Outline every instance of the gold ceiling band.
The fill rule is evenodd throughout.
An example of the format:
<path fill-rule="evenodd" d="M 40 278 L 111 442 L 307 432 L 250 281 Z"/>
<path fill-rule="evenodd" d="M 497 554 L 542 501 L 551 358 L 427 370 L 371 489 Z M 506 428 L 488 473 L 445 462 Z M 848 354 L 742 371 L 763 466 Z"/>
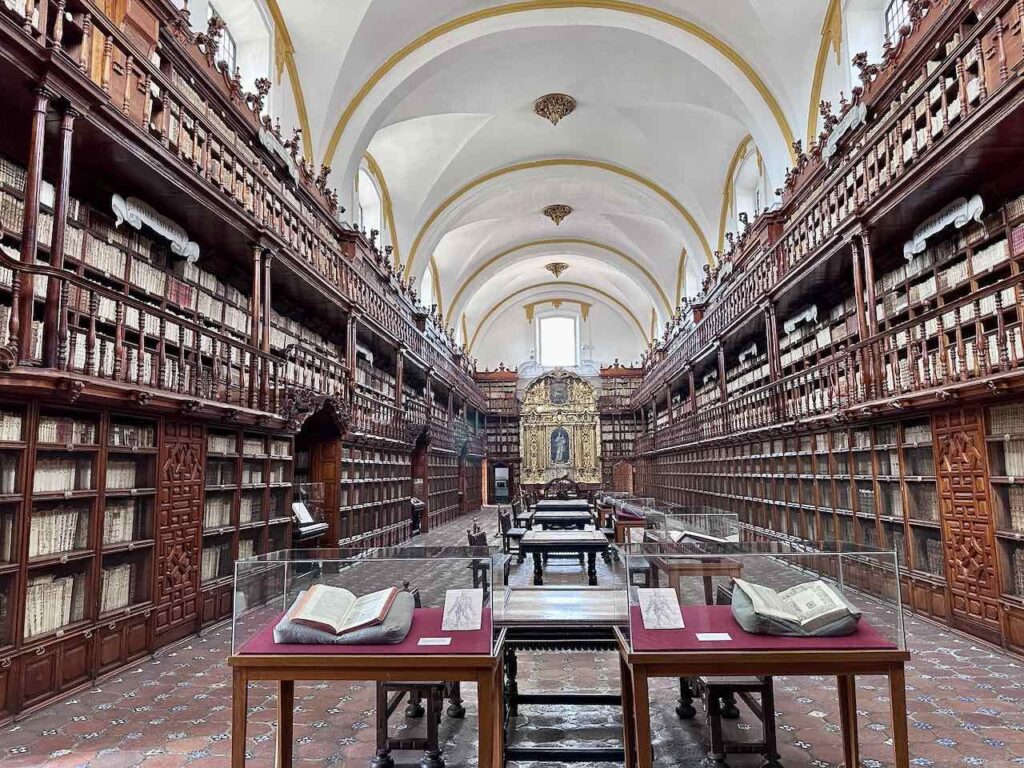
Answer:
<path fill-rule="evenodd" d="M 842 13 L 839 0 L 830 0 L 823 22 L 821 33 L 821 39 L 815 65 L 810 94 L 807 125 L 807 142 L 805 149 L 809 147 L 817 133 L 818 117 L 818 107 L 821 97 L 821 91 L 830 47 L 834 50 L 837 65 L 841 64 L 842 24 Z"/>
<path fill-rule="evenodd" d="M 461 197 L 484 183 L 512 173 L 540 168 L 562 166 L 595 168 L 622 176 L 650 189 L 671 205 L 684 219 L 695 233 L 704 251 L 708 264 L 713 265 L 712 251 L 706 237 L 689 211 L 675 198 L 663 188 L 654 182 L 634 172 L 613 164 L 602 161 L 567 158 L 552 159 L 524 162 L 493 171 L 467 183 L 443 201 L 430 215 L 420 230 L 415 239 L 406 264 L 406 278 L 410 275 L 417 251 L 426 233 L 445 210 Z M 684 249 L 682 258 L 686 258 Z"/>
<path fill-rule="evenodd" d="M 645 343 L 649 342 L 649 338 L 645 332 L 639 320 L 629 307 L 618 299 L 599 288 L 580 283 L 563 281 L 559 280 L 528 286 L 512 293 L 492 306 L 477 325 L 471 341 L 468 346 L 468 352 L 472 351 L 482 328 L 497 310 L 517 296 L 526 292 L 551 287 L 572 287 L 593 292 L 618 306 L 622 311 L 632 319 Z"/>
<path fill-rule="evenodd" d="M 383 173 L 379 165 L 368 150 L 364 155 L 368 170 L 375 179 L 379 189 L 384 216 L 389 229 L 391 243 L 393 250 L 393 263 L 396 267 L 400 262 L 400 251 L 394 217 L 392 199 Z"/>
<path fill-rule="evenodd" d="M 324 162 L 330 164 L 341 138 L 353 114 L 370 92 L 397 64 L 422 47 L 452 31 L 482 21 L 506 15 L 542 10 L 586 8 L 614 11 L 655 20 L 680 30 L 710 45 L 739 69 L 764 100 L 776 121 L 790 152 L 791 160 L 796 163 L 792 148 L 794 136 L 781 106 L 754 68 L 732 47 L 696 23 L 681 18 L 660 10 L 624 0 L 523 0 L 470 13 L 449 21 L 430 30 L 394 53 L 379 67 L 354 96 L 339 118 L 327 148 Z"/>
<path fill-rule="evenodd" d="M 676 306 L 678 307 L 681 303 L 685 288 L 685 265 L 687 254 L 685 246 L 683 246 L 678 262 L 676 288 Z"/>
<path fill-rule="evenodd" d="M 438 316 L 444 317 L 443 300 L 441 289 L 439 273 L 435 258 L 431 255 L 429 266 L 432 275 L 433 289 L 433 303 L 437 305 Z M 408 268 L 405 274 L 408 275 Z"/>
<path fill-rule="evenodd" d="M 669 315 L 674 311 L 661 286 L 650 272 L 638 261 L 621 250 L 596 241 L 579 238 L 553 238 L 526 242 L 503 251 L 490 258 L 476 269 L 458 288 L 449 307 L 448 322 L 452 320 L 451 316 L 461 297 L 465 291 L 481 273 L 493 264 L 506 257 L 519 251 L 535 247 L 553 245 L 582 245 L 606 251 L 627 261 L 638 269 L 651 281 L 663 302 Z"/>
<path fill-rule="evenodd" d="M 311 130 L 300 80 L 294 57 L 295 49 L 279 6 L 277 0 L 267 0 L 267 7 L 273 19 L 275 28 L 275 54 L 278 63 L 277 82 L 280 83 L 280 63 L 283 62 L 287 70 L 297 114 L 302 131 L 303 151 L 305 157 L 309 162 L 313 162 L 314 155 Z"/>
<path fill-rule="evenodd" d="M 723 195 L 719 229 L 718 246 L 718 251 L 724 251 L 725 234 L 728 212 L 734 193 L 734 176 L 737 168 L 746 155 L 748 147 L 753 138 L 748 134 L 740 143 L 733 155 L 728 167 Z"/>
<path fill-rule="evenodd" d="M 532 324 L 537 306 L 550 303 L 555 309 L 559 309 L 563 303 L 568 304 L 574 304 L 579 305 L 581 316 L 584 322 L 588 321 L 589 310 L 593 305 L 580 299 L 564 298 L 553 298 L 549 299 L 544 299 L 524 305 L 525 314 L 528 322 Z M 465 313 L 462 317 L 463 326 L 465 326 Z"/>

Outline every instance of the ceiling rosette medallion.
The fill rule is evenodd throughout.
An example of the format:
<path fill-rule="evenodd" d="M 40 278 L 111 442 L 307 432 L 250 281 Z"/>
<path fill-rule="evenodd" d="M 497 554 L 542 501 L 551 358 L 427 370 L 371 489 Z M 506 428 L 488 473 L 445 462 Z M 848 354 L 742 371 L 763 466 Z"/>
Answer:
<path fill-rule="evenodd" d="M 563 204 L 555 204 L 547 206 L 543 210 L 543 214 L 552 220 L 557 227 L 563 220 L 574 211 L 570 206 Z"/>
<path fill-rule="evenodd" d="M 534 104 L 534 110 L 537 115 L 550 121 L 554 127 L 564 118 L 576 110 L 577 103 L 570 95 L 559 93 L 551 93 L 538 98 Z"/>
<path fill-rule="evenodd" d="M 562 273 L 569 268 L 568 264 L 561 262 L 553 262 L 545 265 L 545 269 L 552 273 L 558 279 Z"/>

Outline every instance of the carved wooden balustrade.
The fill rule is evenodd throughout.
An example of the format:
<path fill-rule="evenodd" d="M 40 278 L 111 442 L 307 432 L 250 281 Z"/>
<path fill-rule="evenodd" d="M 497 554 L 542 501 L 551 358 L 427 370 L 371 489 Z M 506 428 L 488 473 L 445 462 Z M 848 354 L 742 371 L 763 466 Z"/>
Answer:
<path fill-rule="evenodd" d="M 650 439 L 650 447 L 660 449 L 820 418 L 841 418 L 882 409 L 900 409 L 912 399 L 952 398 L 957 387 L 984 381 L 988 389 L 999 387 L 999 375 L 1024 370 L 1024 273 L 994 285 L 984 288 L 897 325 L 818 364 L 689 415 L 680 416 Z"/>
<path fill-rule="evenodd" d="M 11 342 L 0 350 L 0 358 L 8 371 L 24 361 L 23 369 L 66 373 L 79 389 L 89 380 L 103 380 L 133 387 L 138 400 L 145 401 L 158 394 L 169 394 L 182 401 L 182 407 L 195 410 L 207 403 L 243 408 L 275 415 L 281 411 L 283 392 L 291 387 L 330 395 L 345 390 L 348 374 L 344 365 L 303 349 L 291 348 L 283 357 L 260 350 L 198 322 L 95 283 L 77 275 L 41 264 L 24 265 L 0 250 L 0 283 L 10 284 L 9 323 L 5 333 Z M 17 350 L 20 327 L 20 287 L 26 274 L 32 275 L 37 298 L 45 295 L 48 279 L 60 282 L 60 304 L 55 328 L 38 322 L 34 337 L 41 342 L 35 350 Z"/>
<path fill-rule="evenodd" d="M 447 417 L 443 418 L 432 417 L 428 426 L 428 431 L 431 447 L 456 452 L 458 449 L 454 434 L 455 425 L 453 419 Z"/>
<path fill-rule="evenodd" d="M 405 413 L 393 404 L 386 403 L 377 397 L 355 389 L 352 395 L 352 412 L 347 431 L 354 436 L 375 438 L 404 443 L 408 440 Z"/>
<path fill-rule="evenodd" d="M 937 47 L 947 52 L 938 66 L 922 62 L 916 79 L 908 78 L 902 92 L 894 93 L 887 111 L 853 133 L 845 143 L 849 148 L 835 166 L 801 188 L 800 203 L 789 213 L 779 242 L 723 287 L 706 308 L 702 319 L 691 329 L 671 339 L 659 360 L 646 371 L 644 384 L 632 402 L 640 408 L 704 348 L 735 321 L 765 303 L 789 274 L 833 250 L 842 229 L 873 207 L 881 206 L 902 179 L 912 176 L 925 157 L 964 135 L 974 116 L 986 114 L 983 108 L 1019 77 L 1014 76 L 1024 61 L 1023 8 L 1014 0 L 976 3 L 982 21 L 970 28 L 957 26 Z"/>

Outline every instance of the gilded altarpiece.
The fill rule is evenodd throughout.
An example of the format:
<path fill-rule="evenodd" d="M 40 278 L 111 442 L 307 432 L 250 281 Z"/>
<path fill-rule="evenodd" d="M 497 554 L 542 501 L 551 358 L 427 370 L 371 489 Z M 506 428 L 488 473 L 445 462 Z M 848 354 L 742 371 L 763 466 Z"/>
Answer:
<path fill-rule="evenodd" d="M 934 420 L 935 453 L 939 495 L 938 500 L 943 528 L 947 577 L 954 621 L 970 623 L 977 631 L 999 633 L 999 588 L 994 547 L 994 534 L 983 419 L 980 409 L 968 408 L 937 414 Z"/>
<path fill-rule="evenodd" d="M 601 478 L 598 450 L 598 419 L 597 394 L 593 386 L 577 375 L 561 370 L 555 370 L 539 377 L 529 384 L 525 391 L 521 408 L 521 433 L 522 483 L 530 485 L 543 484 L 555 478 L 566 476 L 580 484 L 598 484 Z"/>

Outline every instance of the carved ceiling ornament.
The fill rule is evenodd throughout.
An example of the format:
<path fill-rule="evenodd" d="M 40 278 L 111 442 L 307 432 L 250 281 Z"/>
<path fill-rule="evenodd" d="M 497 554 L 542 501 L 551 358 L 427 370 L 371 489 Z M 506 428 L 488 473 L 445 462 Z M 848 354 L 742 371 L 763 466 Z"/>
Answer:
<path fill-rule="evenodd" d="M 554 204 L 548 206 L 543 209 L 543 214 L 552 220 L 557 227 L 567 217 L 574 211 L 569 205 L 563 204 Z"/>
<path fill-rule="evenodd" d="M 554 127 L 563 119 L 575 111 L 577 104 L 576 100 L 567 94 L 559 93 L 550 93 L 541 97 L 534 102 L 534 112 L 539 116 L 551 122 Z"/>
<path fill-rule="evenodd" d="M 545 269 L 553 274 L 557 278 L 570 267 L 568 264 L 563 262 L 553 262 L 545 265 Z"/>

